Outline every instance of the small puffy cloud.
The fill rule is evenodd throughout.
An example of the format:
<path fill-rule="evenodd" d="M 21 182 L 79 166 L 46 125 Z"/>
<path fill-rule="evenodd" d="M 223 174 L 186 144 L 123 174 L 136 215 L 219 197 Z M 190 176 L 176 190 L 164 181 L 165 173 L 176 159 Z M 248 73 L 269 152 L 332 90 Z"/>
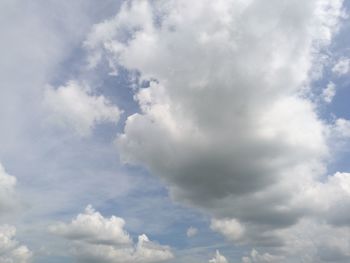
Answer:
<path fill-rule="evenodd" d="M 104 122 L 109 122 L 116 123 L 118 122 L 121 111 L 106 98 L 102 95 L 95 95 L 86 87 L 74 81 L 69 81 L 66 86 L 61 86 L 56 89 L 50 86 L 46 88 L 44 96 L 44 105 L 49 114 L 49 121 L 58 126 L 73 129 L 79 136 L 87 136 L 91 134 L 94 125 Z"/>
<path fill-rule="evenodd" d="M 244 226 L 241 225 L 237 220 L 233 219 L 213 219 L 211 223 L 211 229 L 222 234 L 230 240 L 234 241 L 238 240 L 243 236 L 244 232 Z"/>
<path fill-rule="evenodd" d="M 110 218 L 103 217 L 100 213 L 95 211 L 91 206 L 88 206 L 83 214 L 79 214 L 70 224 L 59 223 L 50 227 L 49 229 L 51 233 L 64 237 L 72 242 L 72 254 L 79 262 L 104 263 L 148 263 L 161 262 L 173 258 L 173 254 L 168 246 L 163 246 L 151 241 L 145 234 L 140 235 L 136 244 L 134 244 L 128 233 L 124 229 L 125 220 L 114 216 Z"/>
<path fill-rule="evenodd" d="M 327 86 L 322 92 L 322 99 L 327 103 L 331 103 L 336 93 L 336 85 L 332 82 L 330 82 Z"/>
<path fill-rule="evenodd" d="M 227 259 L 222 255 L 220 254 L 219 250 L 217 250 L 215 255 L 213 259 L 209 260 L 209 263 L 228 263 Z"/>
<path fill-rule="evenodd" d="M 15 196 L 15 191 L 16 179 L 15 177 L 8 174 L 0 162 L 0 212 L 5 209 L 9 209 L 10 208 L 14 205 L 16 197 Z"/>
<path fill-rule="evenodd" d="M 132 38 L 135 30 L 141 27 L 144 28 L 152 29 L 153 25 L 152 18 L 151 9 L 148 1 L 141 1 L 135 5 L 132 3 L 129 8 L 129 4 L 123 4 L 120 9 L 118 15 L 111 19 L 98 24 L 94 25 L 84 44 L 86 48 L 94 51 L 89 53 L 88 62 L 88 66 L 93 68 L 104 58 L 107 62 L 111 69 L 111 74 L 117 74 L 118 63 L 115 61 L 119 58 L 116 53 L 124 49 L 124 45 L 113 40 L 116 39 L 120 40 L 125 44 L 129 38 Z"/>
<path fill-rule="evenodd" d="M 7 225 L 3 225 L 1 226 L 0 227 L 0 262 L 3 263 L 29 263 L 31 260 L 32 256 L 32 252 L 25 246 L 19 244 L 14 238 L 16 234 L 16 228 L 12 226 Z"/>
<path fill-rule="evenodd" d="M 192 227 L 192 226 L 188 228 L 186 232 L 187 237 L 191 238 L 192 237 L 196 236 L 198 233 L 198 229 L 194 227 Z"/>
<path fill-rule="evenodd" d="M 350 136 L 350 121 L 346 119 L 340 118 L 338 118 L 335 122 L 334 127 L 333 125 L 333 130 L 336 134 L 337 135 L 341 137 L 349 138 Z"/>
<path fill-rule="evenodd" d="M 345 57 L 341 58 L 340 58 L 337 63 L 333 66 L 332 71 L 338 75 L 339 76 L 345 75 L 345 74 L 349 73 L 350 69 L 350 59 L 348 58 L 343 58 Z"/>
<path fill-rule="evenodd" d="M 104 244 L 115 244 L 113 245 L 131 244 L 132 240 L 128 234 L 124 229 L 125 221 L 121 218 L 113 216 L 108 219 L 103 217 L 100 213 L 95 211 L 91 206 L 88 206 L 83 214 L 79 214 L 70 224 L 59 223 L 50 227 L 51 232 L 69 239 L 80 240 L 84 240 L 88 242 L 94 242 Z"/>

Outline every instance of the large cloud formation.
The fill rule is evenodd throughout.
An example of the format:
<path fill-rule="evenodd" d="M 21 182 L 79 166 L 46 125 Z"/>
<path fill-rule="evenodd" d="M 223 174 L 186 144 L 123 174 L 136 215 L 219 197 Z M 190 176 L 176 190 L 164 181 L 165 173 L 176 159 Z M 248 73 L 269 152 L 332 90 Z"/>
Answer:
<path fill-rule="evenodd" d="M 139 75 L 140 88 L 135 90 L 135 99 L 139 104 L 141 111 L 128 117 L 123 134 L 118 135 L 117 142 L 124 162 L 143 165 L 166 182 L 174 199 L 203 210 L 213 216 L 212 229 L 221 233 L 236 243 L 262 247 L 275 255 L 264 253 L 260 256 L 254 252 L 249 261 L 255 262 L 285 258 L 283 262 L 294 262 L 301 248 L 296 241 L 289 250 L 287 244 L 291 237 L 306 225 L 319 225 L 309 237 L 299 236 L 300 243 L 315 236 L 324 236 L 331 229 L 338 231 L 340 226 L 348 230 L 350 222 L 343 207 L 349 208 L 349 173 L 340 173 L 325 179 L 328 159 L 332 153 L 330 145 L 334 124 L 320 120 L 316 110 L 317 106 L 308 96 L 311 90 L 310 83 L 321 75 L 324 56 L 321 51 L 330 44 L 332 36 L 338 27 L 342 4 L 341 0 L 280 1 L 236 0 L 202 1 L 171 0 L 167 1 L 127 1 L 115 17 L 95 26 L 84 44 L 90 53 L 90 62 L 92 66 L 106 59 L 114 72 L 120 66 Z M 316 252 L 309 253 L 304 262 L 314 262 L 314 257 L 327 262 L 327 257 L 342 261 L 350 259 L 343 249 L 333 249 L 334 245 L 320 240 L 320 244 L 312 243 Z M 327 254 L 320 257 L 319 250 Z"/>
<path fill-rule="evenodd" d="M 50 226 L 50 232 L 63 237 L 71 241 L 73 248 L 71 252 L 79 262 L 104 263 L 148 263 L 161 262 L 173 258 L 173 254 L 168 246 L 163 246 L 149 240 L 147 236 L 143 234 L 138 237 L 138 242 L 134 245 L 130 236 L 124 229 L 125 221 L 121 218 L 113 216 L 109 218 L 104 217 L 90 206 L 88 206 L 83 214 L 79 214 L 70 224 L 60 223 Z"/>

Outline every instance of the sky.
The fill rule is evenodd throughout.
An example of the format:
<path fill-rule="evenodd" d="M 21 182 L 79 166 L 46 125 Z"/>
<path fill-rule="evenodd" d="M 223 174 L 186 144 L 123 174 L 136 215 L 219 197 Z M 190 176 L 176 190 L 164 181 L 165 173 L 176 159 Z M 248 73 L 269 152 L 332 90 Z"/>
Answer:
<path fill-rule="evenodd" d="M 57 1 L 53 0 L 0 0 L 0 124 L 0 263 L 282 263 L 350 262 L 350 106 L 350 3 L 346 0 L 244 0 L 106 0 L 102 1 L 90 0 Z"/>

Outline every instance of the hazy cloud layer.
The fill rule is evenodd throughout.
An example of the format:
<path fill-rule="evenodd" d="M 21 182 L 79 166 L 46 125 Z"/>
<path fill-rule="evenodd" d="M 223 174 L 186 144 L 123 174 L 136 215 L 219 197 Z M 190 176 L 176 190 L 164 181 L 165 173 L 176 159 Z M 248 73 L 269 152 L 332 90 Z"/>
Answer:
<path fill-rule="evenodd" d="M 284 258 L 276 256 L 272 256 L 271 254 L 267 253 L 265 253 L 261 255 L 257 250 L 253 249 L 250 254 L 249 256 L 245 257 L 242 258 L 242 263 L 271 263 L 285 262 L 282 260 L 286 260 Z"/>
<path fill-rule="evenodd" d="M 163 246 L 149 240 L 145 234 L 140 235 L 136 244 L 134 244 L 130 236 L 124 229 L 125 221 L 121 218 L 113 216 L 110 218 L 103 217 L 100 213 L 95 211 L 91 206 L 88 206 L 83 214 L 79 214 L 70 224 L 59 223 L 50 227 L 50 232 L 63 237 L 71 241 L 73 247 L 71 252 L 78 262 L 105 263 L 146 263 L 161 262 L 173 258 L 173 254 L 168 246 Z"/>

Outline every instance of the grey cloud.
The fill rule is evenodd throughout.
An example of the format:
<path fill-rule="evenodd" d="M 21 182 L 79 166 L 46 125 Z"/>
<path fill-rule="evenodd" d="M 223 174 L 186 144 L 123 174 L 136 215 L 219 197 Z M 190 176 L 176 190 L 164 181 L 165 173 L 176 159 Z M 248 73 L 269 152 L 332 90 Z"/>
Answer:
<path fill-rule="evenodd" d="M 151 82 L 148 87 L 135 89 L 135 100 L 139 103 L 141 112 L 128 117 L 123 134 L 119 135 L 116 142 L 124 162 L 143 165 L 166 182 L 174 199 L 198 208 L 210 214 L 217 220 L 233 220 L 244 229 L 244 235 L 233 239 L 237 242 L 248 244 L 258 243 L 262 246 L 285 248 L 287 239 L 280 231 L 292 228 L 304 217 L 316 217 L 323 213 L 315 205 L 309 194 L 322 185 L 320 179 L 324 176 L 329 155 L 329 135 L 332 127 L 319 118 L 316 111 L 316 106 L 305 94 L 309 93 L 310 83 L 322 73 L 323 49 L 329 45 L 336 30 L 341 12 L 342 1 L 316 0 L 304 2 L 296 1 L 272 1 L 267 4 L 259 1 L 226 1 L 156 1 L 133 1 L 124 5 L 115 17 L 95 26 L 85 43 L 94 66 L 105 58 L 113 70 L 122 67 L 140 74 L 140 83 L 144 80 Z M 119 38 L 124 31 L 132 31 L 127 41 Z M 223 227 L 217 227 L 225 236 L 232 237 Z M 331 211 L 325 208 L 324 213 Z"/>

